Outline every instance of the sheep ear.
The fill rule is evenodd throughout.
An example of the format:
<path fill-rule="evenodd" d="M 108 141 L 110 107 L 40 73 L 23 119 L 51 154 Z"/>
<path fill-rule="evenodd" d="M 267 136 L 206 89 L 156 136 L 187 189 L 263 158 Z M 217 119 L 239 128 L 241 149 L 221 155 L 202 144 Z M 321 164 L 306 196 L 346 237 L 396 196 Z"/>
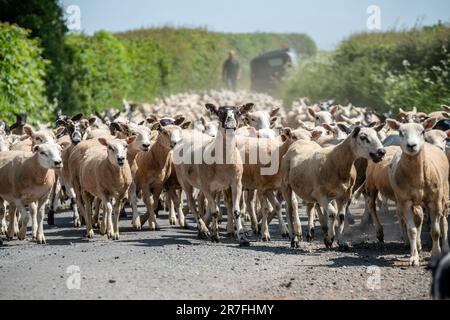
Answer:
<path fill-rule="evenodd" d="M 307 109 L 307 110 L 310 116 L 312 116 L 314 119 L 316 114 L 314 109 L 310 107 Z"/>
<path fill-rule="evenodd" d="M 123 130 L 121 126 L 122 125 L 117 124 L 119 123 L 113 122 L 111 123 L 110 124 L 110 128 L 114 129 L 120 132 L 124 131 Z"/>
<path fill-rule="evenodd" d="M 152 124 L 153 123 L 158 122 L 158 117 L 154 114 L 153 114 L 149 116 L 146 120 L 148 124 Z"/>
<path fill-rule="evenodd" d="M 270 128 L 273 129 L 278 119 L 278 117 L 272 117 L 270 120 Z"/>
<path fill-rule="evenodd" d="M 93 117 L 89 119 L 89 125 L 92 125 L 90 126 L 94 125 L 97 119 L 98 118 Z"/>
<path fill-rule="evenodd" d="M 353 131 L 352 136 L 353 134 L 353 138 L 356 138 L 360 132 L 361 131 L 361 127 L 357 126 L 359 127 L 356 127 Z"/>
<path fill-rule="evenodd" d="M 334 132 L 332 131 L 334 131 L 332 127 L 328 124 L 323 124 L 322 127 L 323 127 L 328 131 Z"/>
<path fill-rule="evenodd" d="M 133 143 L 137 138 L 138 137 L 134 135 L 134 136 L 129 137 L 126 141 L 127 145 L 129 145 Z"/>
<path fill-rule="evenodd" d="M 450 117 L 450 113 L 446 112 L 442 112 L 442 115 L 447 119 L 449 119 Z"/>
<path fill-rule="evenodd" d="M 344 124 L 340 123 L 338 124 L 337 125 L 341 131 L 342 131 L 347 134 L 350 134 L 351 132 L 350 128 Z"/>
<path fill-rule="evenodd" d="M 216 115 L 218 115 L 218 109 L 215 105 L 211 104 L 206 104 L 205 106 L 207 110 L 208 110 L 212 113 Z"/>
<path fill-rule="evenodd" d="M 450 107 L 445 105 L 442 105 L 441 107 L 443 111 L 450 112 Z"/>
<path fill-rule="evenodd" d="M 313 130 L 311 134 L 311 137 L 314 139 L 320 138 L 322 136 L 322 132 L 318 130 Z"/>
<path fill-rule="evenodd" d="M 115 121 L 118 117 L 119 119 L 119 117 L 121 114 L 120 110 L 119 112 L 114 115 L 113 118 Z"/>
<path fill-rule="evenodd" d="M 331 107 L 329 112 L 333 115 L 338 111 L 338 106 L 335 106 Z"/>
<path fill-rule="evenodd" d="M 56 122 L 56 126 L 59 127 L 65 127 L 67 124 L 67 122 L 63 120 L 59 119 L 61 120 L 57 120 Z"/>
<path fill-rule="evenodd" d="M 80 113 L 71 118 L 72 121 L 77 122 L 75 121 L 80 121 L 82 119 L 83 115 L 84 114 Z"/>
<path fill-rule="evenodd" d="M 160 123 L 158 122 L 157 122 L 153 125 L 152 130 L 153 131 L 161 131 L 162 127 Z"/>
<path fill-rule="evenodd" d="M 188 121 L 184 122 L 184 123 L 180 125 L 181 129 L 189 129 L 191 125 L 191 121 Z"/>
<path fill-rule="evenodd" d="M 270 116 L 271 118 L 276 116 L 279 112 L 280 111 L 280 107 L 276 108 L 275 108 L 270 112 Z"/>
<path fill-rule="evenodd" d="M 424 121 L 423 125 L 425 129 L 425 130 L 429 130 L 433 128 L 437 121 L 437 118 L 432 117 L 434 118 L 429 118 Z"/>
<path fill-rule="evenodd" d="M 120 126 L 121 130 L 118 130 L 127 134 L 130 132 L 130 128 L 129 125 L 123 123 L 119 123 L 121 124 L 117 124 Z"/>
<path fill-rule="evenodd" d="M 376 126 L 377 122 L 373 122 L 371 123 L 366 127 L 370 128 L 374 128 Z"/>
<path fill-rule="evenodd" d="M 239 113 L 240 115 L 244 115 L 250 112 L 254 107 L 254 103 L 248 103 L 244 105 L 239 108 Z"/>
<path fill-rule="evenodd" d="M 377 132 L 379 132 L 384 129 L 384 128 L 386 124 L 387 123 L 382 122 L 384 123 L 382 123 L 373 129 Z"/>
<path fill-rule="evenodd" d="M 387 123 L 390 128 L 394 130 L 399 130 L 401 125 L 398 121 L 391 119 L 387 119 Z"/>
<path fill-rule="evenodd" d="M 24 132 L 30 137 L 31 137 L 35 134 L 34 133 L 33 127 L 32 129 L 29 125 L 25 125 L 23 128 Z"/>
<path fill-rule="evenodd" d="M 179 126 L 185 121 L 185 117 L 183 116 L 179 116 L 179 118 L 178 116 L 174 122 L 174 125 Z"/>
<path fill-rule="evenodd" d="M 284 142 L 290 139 L 292 139 L 292 132 L 291 128 L 284 128 L 282 131 L 281 138 L 282 136 L 282 141 Z"/>
<path fill-rule="evenodd" d="M 99 143 L 104 146 L 108 146 L 108 143 L 106 139 L 104 138 L 98 138 Z"/>

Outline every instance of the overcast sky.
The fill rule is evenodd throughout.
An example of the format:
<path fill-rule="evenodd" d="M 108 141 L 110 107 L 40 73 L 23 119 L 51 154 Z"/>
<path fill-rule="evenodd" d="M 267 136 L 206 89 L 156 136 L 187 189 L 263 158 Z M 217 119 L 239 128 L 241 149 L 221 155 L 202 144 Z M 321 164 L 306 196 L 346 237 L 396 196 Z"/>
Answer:
<path fill-rule="evenodd" d="M 320 48 L 328 50 L 332 49 L 342 40 L 354 32 L 367 30 L 367 21 L 369 17 L 366 11 L 369 5 L 378 5 L 381 11 L 381 30 L 412 27 L 419 22 L 423 25 L 428 25 L 436 23 L 440 20 L 444 22 L 450 22 L 450 0 L 301 0 L 231 0 L 225 1 L 207 0 L 60 0 L 66 9 L 69 5 L 78 5 L 81 11 L 81 27 L 83 31 L 89 34 L 99 30 L 122 31 L 144 27 L 169 25 L 191 27 L 206 27 L 210 30 L 225 32 L 293 32 L 306 33 L 314 39 Z"/>

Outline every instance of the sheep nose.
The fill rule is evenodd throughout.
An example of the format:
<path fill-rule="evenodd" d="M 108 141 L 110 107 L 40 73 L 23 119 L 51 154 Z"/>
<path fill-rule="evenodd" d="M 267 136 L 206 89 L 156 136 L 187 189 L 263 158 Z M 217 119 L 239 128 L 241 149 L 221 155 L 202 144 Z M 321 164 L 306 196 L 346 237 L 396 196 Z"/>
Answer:
<path fill-rule="evenodd" d="M 63 161 L 54 161 L 55 166 L 61 166 L 62 162 Z"/>
<path fill-rule="evenodd" d="M 407 147 L 407 148 L 412 150 L 417 147 L 417 144 L 409 144 L 408 142 Z"/>
<path fill-rule="evenodd" d="M 142 146 L 145 148 L 149 148 L 150 146 L 150 144 L 143 144 Z"/>
<path fill-rule="evenodd" d="M 384 157 L 386 154 L 386 153 L 385 149 L 379 149 L 377 152 L 377 153 L 380 157 Z"/>

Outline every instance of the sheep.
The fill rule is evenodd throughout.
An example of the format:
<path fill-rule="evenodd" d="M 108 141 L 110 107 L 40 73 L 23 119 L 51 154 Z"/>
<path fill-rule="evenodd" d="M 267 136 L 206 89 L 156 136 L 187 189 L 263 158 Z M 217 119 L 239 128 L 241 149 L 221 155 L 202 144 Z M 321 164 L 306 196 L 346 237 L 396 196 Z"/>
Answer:
<path fill-rule="evenodd" d="M 278 140 L 249 138 L 237 137 L 237 146 L 244 162 L 243 169 L 242 184 L 244 189 L 249 191 L 249 196 L 247 199 L 247 207 L 250 212 L 250 216 L 252 223 L 252 228 L 255 233 L 259 231 L 255 211 L 252 191 L 257 189 L 258 198 L 261 204 L 262 218 L 262 227 L 261 232 L 263 241 L 270 241 L 270 234 L 268 228 L 269 200 L 278 215 L 280 232 L 284 236 L 288 235 L 281 213 L 281 206 L 273 195 L 273 191 L 278 191 L 281 187 L 282 181 L 279 166 L 282 158 L 295 139 L 290 128 L 285 128 L 282 132 L 282 138 Z M 232 222 L 231 215 L 229 215 L 227 230 L 232 231 Z M 253 159 L 251 157 L 257 154 L 261 155 L 261 152 L 265 152 L 263 158 Z"/>
<path fill-rule="evenodd" d="M 422 204 L 427 208 L 431 221 L 431 233 L 433 242 L 432 257 L 438 257 L 441 252 L 439 241 L 442 235 L 442 248 L 445 252 L 449 250 L 448 238 L 447 205 L 449 190 L 449 164 L 444 152 L 438 148 L 425 142 L 425 130 L 433 127 L 436 121 L 435 117 L 425 120 L 424 125 L 414 123 L 402 124 L 394 120 L 388 120 L 388 125 L 394 130 L 400 131 L 402 152 L 395 155 L 391 163 L 389 171 L 389 180 L 396 196 L 397 207 L 401 214 L 402 220 L 406 222 L 410 246 L 410 258 L 409 262 L 412 267 L 420 264 L 419 252 L 422 248 L 420 239 L 423 216 Z"/>
<path fill-rule="evenodd" d="M 101 234 L 107 234 L 108 238 L 119 240 L 119 220 L 121 204 L 123 200 L 126 196 L 132 183 L 132 175 L 130 167 L 127 160 L 127 147 L 136 140 L 136 136 L 132 136 L 125 141 L 117 139 L 109 140 L 102 138 L 97 139 L 101 146 L 94 146 L 87 150 L 81 164 L 79 173 L 80 177 L 80 183 L 84 205 L 84 211 L 86 219 L 86 234 L 87 238 L 93 238 L 92 211 L 92 203 L 95 197 L 99 198 L 102 202 L 104 209 L 104 214 L 103 221 L 101 225 Z M 112 222 L 113 203 L 111 199 L 114 199 L 114 225 Z"/>
<path fill-rule="evenodd" d="M 10 133 L 12 134 L 19 135 L 23 135 L 23 129 L 27 122 L 27 115 L 26 113 L 22 113 L 18 114 L 19 113 L 14 113 L 16 117 L 16 122 L 10 126 Z"/>
<path fill-rule="evenodd" d="M 9 202 L 10 206 L 9 216 L 10 222 L 8 233 L 8 238 L 14 237 L 14 224 L 16 207 L 20 211 L 21 215 L 21 228 L 18 236 L 20 240 L 25 239 L 26 230 L 29 217 L 25 205 L 31 205 L 37 201 L 37 242 L 40 244 L 45 244 L 45 237 L 43 231 L 43 224 L 45 204 L 55 181 L 55 174 L 54 170 L 58 170 L 62 168 L 61 149 L 59 145 L 52 143 L 48 143 L 35 146 L 32 151 L 12 151 L 0 153 L 0 181 L 2 181 L 0 188 L 0 197 Z"/>
<path fill-rule="evenodd" d="M 276 133 L 272 129 L 274 125 L 278 118 L 276 117 L 280 110 L 280 108 L 274 108 L 271 112 L 263 111 L 257 111 L 249 113 L 245 116 L 245 120 L 249 125 L 257 130 L 257 136 L 264 138 L 276 138 Z"/>
<path fill-rule="evenodd" d="M 18 151 L 29 151 L 36 145 L 46 143 L 55 142 L 55 137 L 53 133 L 49 131 L 45 130 L 39 131 L 35 131 L 30 125 L 26 125 L 23 127 L 23 131 L 29 138 L 16 143 L 11 146 L 11 150 Z"/>
<path fill-rule="evenodd" d="M 315 123 L 315 126 L 320 126 L 324 124 L 333 124 L 335 121 L 333 116 L 335 115 L 338 109 L 337 106 L 333 106 L 329 111 L 320 111 L 318 112 L 313 109 L 315 108 L 308 108 L 307 110 L 310 116 L 314 119 Z"/>
<path fill-rule="evenodd" d="M 129 200 L 132 208 L 133 214 L 132 225 L 135 230 L 140 230 L 141 228 L 140 219 L 138 211 L 137 202 L 137 190 L 135 181 L 138 170 L 138 164 L 136 160 L 137 155 L 141 152 L 145 153 L 149 151 L 152 145 L 155 143 L 158 136 L 157 131 L 152 131 L 148 128 L 144 126 L 137 125 L 130 123 L 128 124 L 121 124 L 123 131 L 124 135 L 128 137 L 135 136 L 136 138 L 133 143 L 128 146 L 127 159 L 130 166 L 133 179 L 130 189 L 129 194 Z"/>
<path fill-rule="evenodd" d="M 292 239 L 291 246 L 297 248 L 302 237 L 301 225 L 298 216 L 297 200 L 293 193 L 294 192 L 307 203 L 307 208 L 309 220 L 308 231 L 313 228 L 313 220 L 311 212 L 317 202 L 327 212 L 321 222 L 326 234 L 324 242 L 327 247 L 331 247 L 333 243 L 335 234 L 335 219 L 338 218 L 338 244 L 345 249 L 346 245 L 343 241 L 344 211 L 345 205 L 349 202 L 356 177 L 356 170 L 353 164 L 357 158 L 371 159 L 376 162 L 381 161 L 385 154 L 383 147 L 374 130 L 370 128 L 364 128 L 356 127 L 346 140 L 334 147 L 323 148 L 315 142 L 297 141 L 290 148 L 282 160 L 281 170 L 285 183 L 282 187 L 283 196 L 286 202 L 286 209 L 288 216 L 289 231 Z M 332 203 L 334 199 L 337 204 L 337 210 Z"/>
<path fill-rule="evenodd" d="M 67 195 L 71 201 L 73 212 L 73 223 L 75 228 L 81 227 L 81 222 L 76 201 L 75 200 L 76 195 L 73 189 L 71 182 L 69 168 L 69 163 L 68 163 L 70 155 L 74 148 L 81 142 L 87 139 L 90 132 L 90 126 L 89 121 L 81 120 L 83 114 L 78 114 L 77 116 L 70 118 L 61 116 L 57 123 L 58 126 L 63 126 L 67 135 L 58 139 L 58 144 L 63 145 L 68 143 L 67 139 L 69 139 L 70 144 L 65 146 L 62 153 L 63 164 L 63 168 L 58 174 L 58 180 L 61 186 L 64 186 Z M 51 202 L 47 217 L 47 223 L 51 226 L 55 224 L 54 217 L 57 207 L 57 193 L 58 189 L 56 184 L 54 189 L 52 192 L 53 201 Z"/>
<path fill-rule="evenodd" d="M 180 117 L 171 124 L 164 126 L 160 122 L 156 122 L 151 130 L 158 131 L 158 136 L 148 152 L 136 154 L 137 169 L 135 176 L 135 181 L 137 189 L 142 191 L 143 199 L 147 209 L 147 213 L 145 217 L 141 217 L 140 224 L 149 217 L 149 228 L 152 232 L 158 229 L 154 209 L 154 204 L 159 198 L 166 182 L 170 178 L 171 174 L 172 164 L 171 166 L 172 149 L 176 144 L 182 140 L 182 126 L 184 121 L 184 117 Z M 139 219 L 134 222 L 135 228 L 139 229 Z M 190 123 L 185 124 L 186 128 Z"/>
<path fill-rule="evenodd" d="M 250 245 L 242 226 L 240 212 L 240 202 L 242 190 L 242 180 L 243 168 L 241 156 L 236 146 L 236 136 L 234 131 L 238 128 L 239 122 L 246 113 L 250 112 L 254 105 L 250 103 L 239 107 L 224 106 L 220 107 L 210 104 L 204 105 L 208 110 L 219 118 L 219 130 L 217 136 L 212 140 L 201 141 L 192 145 L 191 140 L 176 147 L 175 154 L 179 155 L 183 152 L 183 158 L 175 160 L 175 169 L 180 183 L 187 196 L 189 206 L 197 222 L 200 237 L 207 238 L 210 234 L 203 220 L 198 214 L 193 197 L 193 188 L 198 188 L 208 202 L 208 209 L 212 217 L 211 240 L 215 243 L 220 241 L 218 229 L 218 208 L 216 198 L 219 192 L 225 191 L 227 202 L 231 202 L 232 212 L 226 213 L 234 216 L 240 246 L 246 246 Z M 198 163 L 194 162 L 196 154 L 209 155 L 208 159 L 204 158 Z M 181 161 L 184 157 L 187 161 Z"/>
<path fill-rule="evenodd" d="M 399 113 L 396 118 L 396 119 L 402 123 L 420 123 L 427 118 L 428 118 L 428 114 L 421 112 L 417 112 L 417 108 L 415 106 L 412 111 L 405 111 L 401 108 L 399 109 Z"/>
<path fill-rule="evenodd" d="M 440 130 L 429 130 L 425 132 L 425 141 L 431 144 L 436 146 L 445 152 L 448 140 L 450 139 L 450 129 L 445 132 Z"/>

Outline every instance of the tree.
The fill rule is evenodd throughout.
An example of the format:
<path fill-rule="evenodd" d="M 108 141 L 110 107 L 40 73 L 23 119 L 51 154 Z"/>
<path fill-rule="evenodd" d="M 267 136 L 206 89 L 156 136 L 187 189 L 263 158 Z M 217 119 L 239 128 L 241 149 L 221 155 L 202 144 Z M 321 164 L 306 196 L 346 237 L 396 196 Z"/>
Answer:
<path fill-rule="evenodd" d="M 8 22 L 16 24 L 23 28 L 31 30 L 31 38 L 39 38 L 40 45 L 43 49 L 43 57 L 51 62 L 47 67 L 46 76 L 47 95 L 50 101 L 60 96 L 62 89 L 61 87 L 63 74 L 62 70 L 65 59 L 65 53 L 64 36 L 68 30 L 65 24 L 63 11 L 57 0 L 0 0 L 0 22 Z"/>

